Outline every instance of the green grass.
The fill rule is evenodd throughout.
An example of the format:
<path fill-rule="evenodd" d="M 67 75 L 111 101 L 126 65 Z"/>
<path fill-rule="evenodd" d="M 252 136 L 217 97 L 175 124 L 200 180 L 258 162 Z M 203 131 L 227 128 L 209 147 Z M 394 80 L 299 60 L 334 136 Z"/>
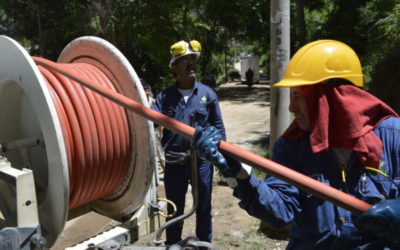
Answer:
<path fill-rule="evenodd" d="M 266 158 L 269 159 L 270 156 L 268 146 L 269 148 L 268 142 L 266 138 L 261 138 L 260 140 L 256 141 L 251 149 L 251 152 Z M 254 173 L 257 178 L 261 180 L 263 180 L 266 176 L 267 174 L 257 169 L 254 169 Z"/>

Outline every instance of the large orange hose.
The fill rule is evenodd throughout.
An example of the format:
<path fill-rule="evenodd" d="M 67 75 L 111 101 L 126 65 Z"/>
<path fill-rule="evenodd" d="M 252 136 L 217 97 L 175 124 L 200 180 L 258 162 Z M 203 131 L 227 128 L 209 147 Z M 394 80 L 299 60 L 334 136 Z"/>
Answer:
<path fill-rule="evenodd" d="M 70 181 L 70 209 L 110 194 L 118 188 L 127 171 L 130 158 L 131 146 L 127 117 L 123 108 L 103 97 L 51 69 L 37 65 L 46 82 L 55 105 L 60 121 L 67 153 Z M 93 80 L 100 86 L 116 93 L 114 85 L 106 75 L 94 66 L 82 63 L 73 64 L 59 64 L 59 67 L 70 70 L 75 73 Z"/>
<path fill-rule="evenodd" d="M 318 197 L 326 200 L 355 213 L 359 214 L 367 210 L 371 205 L 352 196 L 322 183 L 314 179 L 274 162 L 243 149 L 227 142 L 221 141 L 219 149 L 230 156 L 249 165 L 285 181 Z M 101 86 L 87 77 L 80 75 L 69 69 L 61 66 L 51 61 L 41 58 L 33 57 L 34 61 L 39 65 L 42 65 L 66 76 L 107 98 L 144 117 L 165 127 L 170 130 L 190 139 L 194 133 L 194 129 L 191 127 L 168 117 L 146 107 L 114 91 Z"/>

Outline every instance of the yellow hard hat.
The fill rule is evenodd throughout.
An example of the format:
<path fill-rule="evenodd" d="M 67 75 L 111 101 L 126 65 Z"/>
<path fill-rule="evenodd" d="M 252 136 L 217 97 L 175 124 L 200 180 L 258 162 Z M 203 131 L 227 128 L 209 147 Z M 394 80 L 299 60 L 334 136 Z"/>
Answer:
<path fill-rule="evenodd" d="M 360 61 L 358 57 L 351 47 L 341 42 L 333 40 L 319 40 L 310 43 L 304 46 L 297 51 L 288 64 L 286 71 L 281 81 L 273 85 L 275 87 L 295 87 L 316 84 L 329 79 L 340 78 L 348 80 L 358 87 L 363 87 L 363 78 Z"/>
<path fill-rule="evenodd" d="M 191 40 L 188 44 L 187 42 L 182 40 L 171 45 L 170 49 L 171 59 L 169 64 L 170 68 L 174 64 L 176 60 L 184 56 L 190 55 L 194 54 L 197 58 L 200 56 L 202 48 L 200 43 L 196 40 Z"/>

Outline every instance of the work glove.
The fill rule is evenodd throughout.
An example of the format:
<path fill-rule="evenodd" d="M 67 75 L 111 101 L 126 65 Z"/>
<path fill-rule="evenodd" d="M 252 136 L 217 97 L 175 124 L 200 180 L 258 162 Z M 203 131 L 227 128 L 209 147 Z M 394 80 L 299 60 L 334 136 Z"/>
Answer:
<path fill-rule="evenodd" d="M 235 177 L 241 170 L 241 166 L 240 162 L 233 159 L 229 157 L 225 157 L 222 153 L 218 151 L 218 146 L 222 138 L 222 137 L 218 129 L 212 126 L 211 126 L 204 130 L 201 126 L 196 126 L 195 134 L 192 139 L 192 145 L 198 153 L 201 158 L 211 162 L 211 163 L 217 167 L 222 175 L 227 178 Z"/>
<path fill-rule="evenodd" d="M 400 198 L 389 200 L 383 200 L 377 203 L 361 215 L 361 217 L 357 220 L 355 224 L 358 229 L 366 233 L 378 236 L 379 237 L 383 237 L 394 243 L 400 243 Z"/>

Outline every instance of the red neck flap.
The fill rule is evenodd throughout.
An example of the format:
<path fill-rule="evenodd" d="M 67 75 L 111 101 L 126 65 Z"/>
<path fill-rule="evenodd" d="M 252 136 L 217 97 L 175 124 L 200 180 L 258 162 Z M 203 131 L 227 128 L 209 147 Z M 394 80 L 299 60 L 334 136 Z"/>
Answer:
<path fill-rule="evenodd" d="M 332 148 L 343 148 L 356 151 L 361 161 L 364 165 L 378 169 L 382 151 L 382 143 L 372 130 L 384 119 L 390 116 L 399 117 L 390 107 L 377 98 L 353 85 L 339 85 L 333 86 L 329 84 L 320 83 L 322 84 L 300 87 L 305 96 L 311 132 L 309 133 L 300 130 L 295 120 L 284 133 L 283 137 L 287 139 L 298 139 L 310 136 L 311 149 L 315 154 Z"/>

